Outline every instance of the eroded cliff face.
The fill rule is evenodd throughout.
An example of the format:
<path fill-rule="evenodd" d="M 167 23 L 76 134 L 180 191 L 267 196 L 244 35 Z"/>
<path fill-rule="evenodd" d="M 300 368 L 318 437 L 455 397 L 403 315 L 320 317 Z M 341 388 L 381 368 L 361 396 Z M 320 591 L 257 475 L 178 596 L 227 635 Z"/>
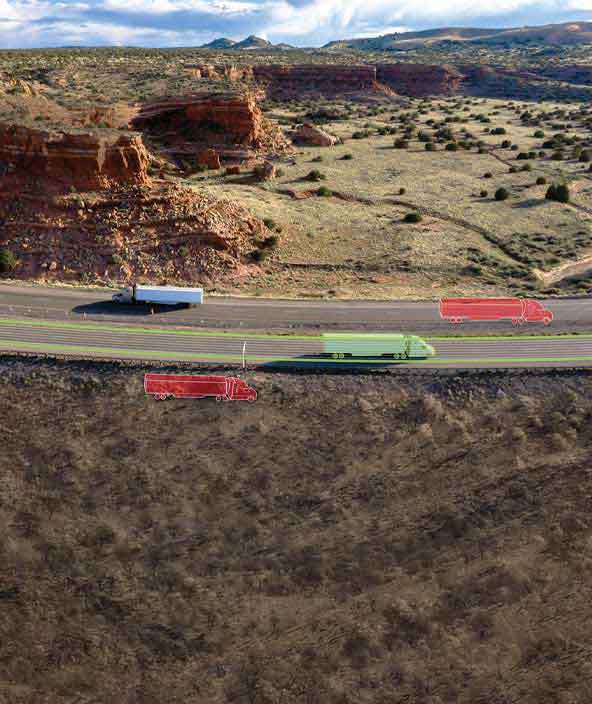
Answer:
<path fill-rule="evenodd" d="M 0 124 L 0 189 L 5 190 L 26 186 L 51 192 L 70 190 L 91 191 L 109 187 L 112 183 L 123 184 L 146 184 L 148 180 L 147 169 L 150 157 L 139 134 L 99 134 L 87 132 L 44 131 L 24 126 Z"/>
<path fill-rule="evenodd" d="M 449 95 L 457 92 L 463 80 L 463 74 L 452 66 L 402 63 L 382 63 L 365 65 L 275 64 L 258 64 L 251 66 L 213 66 L 201 67 L 195 74 L 197 78 L 222 79 L 237 81 L 253 81 L 264 90 L 269 97 L 276 99 L 288 99 L 299 96 L 332 98 L 341 96 L 360 97 L 380 94 L 390 96 L 397 94 L 408 96 Z"/>
<path fill-rule="evenodd" d="M 265 87 L 268 95 L 273 98 L 288 98 L 304 94 L 328 97 L 365 93 L 384 92 L 384 88 L 377 82 L 376 67 L 369 65 L 353 66 L 331 65 L 316 65 L 312 64 L 296 65 L 277 64 L 273 65 L 259 65 L 253 66 L 253 79 Z"/>
<path fill-rule="evenodd" d="M 453 95 L 458 91 L 464 76 L 452 66 L 444 65 L 413 64 L 397 63 L 395 64 L 380 64 L 376 65 L 377 80 L 391 88 L 402 95 L 417 97 L 436 95 Z"/>
<path fill-rule="evenodd" d="M 7 246 L 16 256 L 19 265 L 10 275 L 15 278 L 108 284 L 136 281 L 209 284 L 229 278 L 234 282 L 256 269 L 247 256 L 267 232 L 262 222 L 238 204 L 222 201 L 178 185 L 156 183 L 151 187 L 134 185 L 120 186 L 101 191 L 50 196 L 45 194 L 25 193 L 0 199 L 0 247 Z"/>
<path fill-rule="evenodd" d="M 210 94 L 205 93 L 169 98 L 146 104 L 132 120 L 132 126 L 148 135 L 153 142 L 179 157 L 193 157 L 200 163 L 217 169 L 222 162 L 241 162 L 253 159 L 263 153 L 282 153 L 288 149 L 288 143 L 279 129 L 263 117 L 257 103 L 263 96 L 256 93 L 228 93 Z"/>

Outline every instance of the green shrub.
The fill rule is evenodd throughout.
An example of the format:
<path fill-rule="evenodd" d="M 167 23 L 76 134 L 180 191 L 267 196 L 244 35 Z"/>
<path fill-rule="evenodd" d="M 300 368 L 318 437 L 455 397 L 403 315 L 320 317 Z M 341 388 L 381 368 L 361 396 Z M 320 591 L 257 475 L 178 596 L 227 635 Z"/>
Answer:
<path fill-rule="evenodd" d="M 341 158 L 341 160 L 353 160 L 353 154 L 349 153 L 344 155 Z"/>
<path fill-rule="evenodd" d="M 267 237 L 263 240 L 262 247 L 271 249 L 276 248 L 279 242 L 279 237 L 276 235 L 272 235 Z"/>
<path fill-rule="evenodd" d="M 544 138 L 545 136 L 545 135 L 544 131 L 540 130 L 536 130 L 538 131 L 535 131 L 534 136 L 536 138 Z"/>
<path fill-rule="evenodd" d="M 400 138 L 394 141 L 394 147 L 397 149 L 407 149 L 409 146 L 409 142 L 404 139 Z"/>
<path fill-rule="evenodd" d="M 406 189 L 403 187 L 402 186 L 399 190 L 399 195 L 405 195 L 406 193 Z"/>
<path fill-rule="evenodd" d="M 539 176 L 536 181 L 536 184 L 539 185 L 544 185 L 547 183 L 547 179 L 544 177 L 543 176 Z"/>
<path fill-rule="evenodd" d="M 328 197 L 332 196 L 332 190 L 325 186 L 321 186 L 317 191 L 317 195 L 323 197 Z"/>
<path fill-rule="evenodd" d="M 481 190 L 480 195 L 481 198 L 485 198 L 488 197 L 489 194 L 487 190 Z"/>
<path fill-rule="evenodd" d="M 502 187 L 495 192 L 495 199 L 498 201 L 503 201 L 507 200 L 509 196 L 509 192 L 506 188 Z"/>
<path fill-rule="evenodd" d="M 447 142 L 445 149 L 448 151 L 457 151 L 458 149 L 459 148 L 457 143 L 453 142 L 449 142 L 448 144 Z"/>
<path fill-rule="evenodd" d="M 501 148 L 505 149 L 509 149 L 511 146 L 511 141 L 509 140 L 504 140 L 501 144 Z"/>
<path fill-rule="evenodd" d="M 11 250 L 7 248 L 0 249 L 0 272 L 5 273 L 10 272 L 17 268 L 18 261 L 16 256 Z"/>
<path fill-rule="evenodd" d="M 585 150 L 583 151 L 582 151 L 579 157 L 579 162 L 582 163 L 588 163 L 592 161 L 592 152 L 589 150 Z"/>
<path fill-rule="evenodd" d="M 323 161 L 323 157 L 320 155 L 318 155 L 311 160 L 312 163 L 319 163 Z"/>
<path fill-rule="evenodd" d="M 570 199 L 570 194 L 569 187 L 565 184 L 553 184 L 548 188 L 546 195 L 546 199 L 551 200 L 562 203 L 569 203 Z"/>
<path fill-rule="evenodd" d="M 421 222 L 423 218 L 422 217 L 421 213 L 417 212 L 410 212 L 405 215 L 404 220 L 407 223 L 417 223 Z"/>
<path fill-rule="evenodd" d="M 305 180 L 310 181 L 316 182 L 327 179 L 326 178 L 326 176 L 318 170 L 315 170 L 317 169 L 311 171 L 305 176 Z"/>
<path fill-rule="evenodd" d="M 492 178 L 493 176 L 494 175 L 490 172 L 488 172 L 484 174 L 483 178 L 488 179 Z"/>
<path fill-rule="evenodd" d="M 267 257 L 268 256 L 266 251 L 259 249 L 257 249 L 252 251 L 250 256 L 254 261 L 259 262 L 263 262 Z"/>
<path fill-rule="evenodd" d="M 526 164 L 522 167 L 521 171 L 526 172 L 531 172 L 532 170 L 532 165 L 530 164 Z"/>
<path fill-rule="evenodd" d="M 264 224 L 268 229 L 273 230 L 276 228 L 276 222 L 271 218 L 265 218 L 263 221 Z"/>

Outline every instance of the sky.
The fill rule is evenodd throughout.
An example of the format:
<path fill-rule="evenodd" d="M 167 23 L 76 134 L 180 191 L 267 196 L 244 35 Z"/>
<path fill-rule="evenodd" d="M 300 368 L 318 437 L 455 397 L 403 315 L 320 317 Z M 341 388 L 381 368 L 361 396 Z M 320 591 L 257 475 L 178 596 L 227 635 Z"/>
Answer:
<path fill-rule="evenodd" d="M 23 48 L 80 45 L 91 46 L 116 45 L 157 47 L 196 46 L 221 36 L 239 40 L 253 33 L 275 43 L 284 42 L 300 46 L 319 46 L 336 39 L 372 36 L 399 31 L 419 30 L 445 26 L 498 27 L 534 25 L 556 22 L 592 20 L 592 0 L 448 0 L 70 0 L 0 0 L 0 48 Z"/>

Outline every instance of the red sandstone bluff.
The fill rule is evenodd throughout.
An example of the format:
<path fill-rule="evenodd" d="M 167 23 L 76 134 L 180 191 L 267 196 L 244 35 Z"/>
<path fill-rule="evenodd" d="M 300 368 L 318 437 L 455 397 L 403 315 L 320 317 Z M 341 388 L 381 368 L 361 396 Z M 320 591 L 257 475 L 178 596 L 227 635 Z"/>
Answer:
<path fill-rule="evenodd" d="M 79 191 L 91 191 L 106 188 L 112 183 L 141 185 L 148 182 L 147 169 L 150 158 L 139 134 L 101 134 L 82 132 L 45 131 L 17 125 L 0 125 L 0 182 L 6 188 L 25 186 L 42 187 L 44 191 L 60 192 L 73 188 Z"/>
<path fill-rule="evenodd" d="M 301 65 L 272 64 L 274 65 L 253 65 L 253 77 L 260 85 L 264 86 L 270 96 L 278 98 L 285 98 L 304 94 L 328 97 L 342 95 L 379 92 L 386 93 L 385 88 L 377 82 L 376 67 L 369 65 L 350 66 L 305 64 Z"/>
<path fill-rule="evenodd" d="M 264 118 L 257 104 L 263 95 L 250 93 L 204 93 L 166 98 L 143 106 L 132 122 L 133 127 L 147 134 L 154 143 L 164 148 L 170 153 L 183 157 L 196 156 L 199 162 L 218 169 L 221 160 L 233 162 L 251 159 L 261 153 L 282 153 L 288 150 L 287 140 L 276 126 Z"/>
<path fill-rule="evenodd" d="M 377 80 L 403 95 L 414 97 L 420 97 L 434 95 L 452 95 L 458 92 L 459 87 L 465 76 L 452 66 L 444 65 L 410 64 L 400 63 L 394 64 L 378 64 L 376 68 Z"/>

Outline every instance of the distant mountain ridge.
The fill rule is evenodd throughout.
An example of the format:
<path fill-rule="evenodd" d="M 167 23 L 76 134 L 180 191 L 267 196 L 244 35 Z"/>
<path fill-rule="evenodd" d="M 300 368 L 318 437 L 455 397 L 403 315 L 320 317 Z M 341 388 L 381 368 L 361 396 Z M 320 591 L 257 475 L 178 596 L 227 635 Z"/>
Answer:
<path fill-rule="evenodd" d="M 251 35 L 241 41 L 236 41 L 226 38 L 218 38 L 199 47 L 205 49 L 227 49 L 248 51 L 249 50 L 272 49 L 282 49 L 287 50 L 295 48 L 290 45 L 283 43 L 275 45 L 259 36 Z"/>
<path fill-rule="evenodd" d="M 390 50 L 404 50 L 446 42 L 478 43 L 496 45 L 521 45 L 531 43 L 555 45 L 568 45 L 592 43 L 592 22 L 567 22 L 567 23 L 528 27 L 495 29 L 454 27 L 438 28 L 423 31 L 394 33 L 376 37 L 332 41 L 322 47 L 330 50 L 353 49 L 373 51 Z"/>

